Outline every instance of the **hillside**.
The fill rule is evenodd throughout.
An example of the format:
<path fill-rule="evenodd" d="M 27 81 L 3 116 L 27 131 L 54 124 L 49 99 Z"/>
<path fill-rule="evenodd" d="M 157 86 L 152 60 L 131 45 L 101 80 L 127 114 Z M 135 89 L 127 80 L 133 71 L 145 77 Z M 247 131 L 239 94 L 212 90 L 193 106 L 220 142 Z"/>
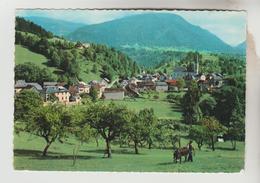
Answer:
<path fill-rule="evenodd" d="M 86 82 L 93 80 L 99 80 L 102 78 L 107 78 L 111 80 L 118 77 L 127 77 L 136 74 L 139 70 L 138 66 L 128 57 L 121 52 L 103 45 L 94 44 L 84 45 L 79 42 L 76 43 L 55 37 L 47 37 L 43 34 L 48 31 L 35 24 L 22 19 L 22 23 L 16 24 L 16 32 L 15 36 L 16 50 L 16 64 L 22 64 L 28 62 L 30 62 L 41 67 L 48 67 L 57 76 L 58 80 L 73 82 L 77 80 L 82 80 Z M 29 27 L 33 28 L 28 32 L 26 31 Z M 21 20 L 19 17 L 17 21 Z"/>
<path fill-rule="evenodd" d="M 42 27 L 46 30 L 49 31 L 58 36 L 63 36 L 68 34 L 83 26 L 87 25 L 85 24 L 77 23 L 61 20 L 44 17 L 30 16 L 28 17 L 24 17 L 25 19 L 30 21 L 36 24 L 41 26 Z"/>
<path fill-rule="evenodd" d="M 153 46 L 162 47 L 171 47 L 181 49 L 203 50 L 217 52 L 234 52 L 235 50 L 210 32 L 198 26 L 192 25 L 180 16 L 168 13 L 149 13 L 147 14 L 135 15 L 103 23 L 93 25 L 89 25 L 82 27 L 71 33 L 66 37 L 72 40 L 78 40 L 86 42 L 90 42 L 106 44 L 111 46 L 118 47 L 129 45 L 135 45 L 153 47 Z"/>

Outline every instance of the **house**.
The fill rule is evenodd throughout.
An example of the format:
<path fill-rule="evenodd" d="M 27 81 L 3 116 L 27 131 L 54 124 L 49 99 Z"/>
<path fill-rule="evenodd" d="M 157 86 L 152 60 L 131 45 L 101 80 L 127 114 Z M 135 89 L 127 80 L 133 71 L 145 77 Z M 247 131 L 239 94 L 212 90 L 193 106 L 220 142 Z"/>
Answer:
<path fill-rule="evenodd" d="M 27 88 L 27 82 L 26 84 L 25 80 L 18 80 L 17 82 L 16 80 L 15 87 L 15 93 L 18 93 L 22 90 Z"/>
<path fill-rule="evenodd" d="M 155 90 L 156 88 L 155 82 L 151 81 L 140 81 L 142 82 L 137 82 L 137 86 L 138 90 L 142 92 L 143 91 L 151 90 Z"/>
<path fill-rule="evenodd" d="M 124 96 L 125 90 L 121 88 L 105 88 L 104 92 L 103 93 L 104 100 L 105 99 L 119 100 L 123 100 L 124 98 Z"/>
<path fill-rule="evenodd" d="M 196 77 L 198 74 L 197 72 L 187 71 L 186 68 L 182 67 L 176 67 L 173 72 L 171 76 L 172 76 L 172 79 L 176 80 L 180 79 L 191 80 L 196 79 Z"/>
<path fill-rule="evenodd" d="M 57 86 L 58 84 L 58 82 L 43 82 L 43 88 L 45 88 L 51 86 Z"/>
<path fill-rule="evenodd" d="M 77 85 L 77 89 L 79 94 L 85 93 L 89 93 L 90 91 L 90 85 L 87 84 L 83 82 L 79 82 Z"/>
<path fill-rule="evenodd" d="M 213 74 L 208 74 L 207 77 L 209 84 L 210 87 L 213 88 L 220 88 L 223 84 L 223 76 L 221 74 L 217 73 L 211 73 Z"/>
<path fill-rule="evenodd" d="M 33 90 L 37 92 L 41 92 L 42 90 L 41 84 L 40 86 L 38 83 L 27 83 L 23 80 L 18 80 L 15 84 L 15 93 L 19 93 L 21 90 L 25 89 L 29 89 Z"/>
<path fill-rule="evenodd" d="M 69 100 L 71 95 L 67 89 L 65 87 L 61 86 L 48 86 L 43 90 L 44 100 L 46 101 L 50 101 L 53 94 L 57 98 L 60 103 L 67 104 L 69 103 Z"/>
<path fill-rule="evenodd" d="M 168 86 L 168 90 L 171 91 L 178 91 L 177 82 L 177 80 L 173 79 L 168 80 L 164 81 L 166 82 Z"/>
<path fill-rule="evenodd" d="M 160 92 L 164 91 L 162 92 L 168 91 L 168 84 L 165 82 L 156 82 L 156 91 Z"/>

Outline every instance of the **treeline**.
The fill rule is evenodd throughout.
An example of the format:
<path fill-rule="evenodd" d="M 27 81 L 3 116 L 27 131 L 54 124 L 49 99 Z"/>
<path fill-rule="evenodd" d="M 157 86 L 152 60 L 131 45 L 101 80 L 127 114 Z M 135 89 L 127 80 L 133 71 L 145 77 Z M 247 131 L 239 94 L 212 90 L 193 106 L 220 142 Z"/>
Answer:
<path fill-rule="evenodd" d="M 139 68 L 135 62 L 134 62 L 128 57 L 122 53 L 112 48 L 102 45 L 93 44 L 86 46 L 79 42 L 75 43 L 65 40 L 59 38 L 55 38 L 49 39 L 45 36 L 42 36 L 42 31 L 37 25 L 35 30 L 33 25 L 31 28 L 33 33 L 38 32 L 35 34 L 19 31 L 17 30 L 25 30 L 27 29 L 20 28 L 18 23 L 16 28 L 15 43 L 25 46 L 29 49 L 34 52 L 39 53 L 45 56 L 49 59 L 48 64 L 61 70 L 59 80 L 74 81 L 80 79 L 80 63 L 87 64 L 91 62 L 101 66 L 101 77 L 105 77 L 111 80 L 116 76 L 123 77 L 127 77 L 135 75 L 139 72 Z M 99 72 L 94 67 L 93 72 Z"/>
<path fill-rule="evenodd" d="M 163 63 L 174 61 L 177 61 L 185 57 L 186 53 L 186 52 L 170 50 L 163 50 L 163 48 L 159 49 L 153 48 L 155 49 L 135 48 L 120 48 L 120 50 L 124 53 L 125 53 L 134 60 L 136 60 L 137 63 L 145 68 L 157 68 Z"/>
<path fill-rule="evenodd" d="M 30 33 L 35 34 L 41 37 L 52 38 L 53 36 L 53 34 L 51 32 L 47 31 L 40 26 L 33 23 L 33 22 L 23 19 L 25 18 L 20 17 L 16 17 L 15 24 L 15 30 L 17 31 L 21 31 Z"/>

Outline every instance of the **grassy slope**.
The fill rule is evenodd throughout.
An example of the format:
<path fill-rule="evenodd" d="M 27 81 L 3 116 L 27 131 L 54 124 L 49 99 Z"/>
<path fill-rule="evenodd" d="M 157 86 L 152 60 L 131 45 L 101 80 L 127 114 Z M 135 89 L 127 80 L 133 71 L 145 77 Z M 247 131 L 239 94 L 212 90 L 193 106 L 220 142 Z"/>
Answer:
<path fill-rule="evenodd" d="M 166 101 L 166 97 L 168 94 L 169 93 L 160 92 L 159 95 L 159 99 L 153 99 L 151 96 L 151 99 L 147 99 L 147 97 L 148 96 L 144 95 L 145 98 L 128 99 L 122 100 L 114 100 L 113 102 L 117 104 L 119 104 L 126 105 L 129 109 L 133 110 L 138 111 L 142 109 L 149 108 L 153 108 L 156 116 L 159 118 L 169 118 L 177 120 L 180 120 L 182 116 L 182 115 L 178 106 L 175 105 L 177 104 L 172 104 Z M 111 102 L 111 100 L 105 100 L 106 103 Z"/>
<path fill-rule="evenodd" d="M 52 71 L 59 70 L 56 68 L 47 66 L 47 61 L 48 61 L 46 57 L 40 54 L 36 53 L 35 53 L 20 45 L 15 45 L 15 64 L 23 64 L 27 62 L 31 62 L 41 67 L 48 67 Z M 87 63 L 81 60 L 80 61 L 80 72 L 79 76 L 83 81 L 88 82 L 92 80 L 100 80 L 100 72 L 96 73 L 96 74 L 91 72 L 91 71 L 93 64 L 92 62 L 87 62 Z M 101 65 L 100 67 L 97 63 L 97 68 L 100 69 L 101 69 Z M 86 70 L 89 70 L 88 74 L 87 72 L 86 74 Z"/>
<path fill-rule="evenodd" d="M 193 163 L 176 164 L 172 163 L 172 151 L 170 150 L 150 149 L 142 148 L 139 155 L 135 155 L 133 148 L 119 148 L 118 145 L 112 145 L 112 159 L 102 158 L 104 153 L 103 149 L 105 146 L 103 140 L 100 140 L 100 146 L 96 147 L 95 143 L 83 144 L 80 149 L 77 161 L 75 166 L 72 166 L 73 160 L 73 149 L 77 142 L 71 138 L 66 142 L 62 144 L 55 142 L 50 148 L 48 157 L 44 158 L 41 157 L 41 152 L 45 145 L 45 143 L 43 139 L 24 133 L 14 136 L 14 168 L 20 170 L 48 170 L 81 171 L 121 171 L 164 172 L 237 172 L 243 169 L 244 161 L 244 143 L 238 143 L 238 150 L 234 151 L 229 150 L 230 142 L 220 143 L 216 144 L 217 148 L 215 152 L 213 152 L 204 145 L 201 151 L 196 151 Z M 188 142 L 183 140 L 182 144 L 183 146 Z"/>

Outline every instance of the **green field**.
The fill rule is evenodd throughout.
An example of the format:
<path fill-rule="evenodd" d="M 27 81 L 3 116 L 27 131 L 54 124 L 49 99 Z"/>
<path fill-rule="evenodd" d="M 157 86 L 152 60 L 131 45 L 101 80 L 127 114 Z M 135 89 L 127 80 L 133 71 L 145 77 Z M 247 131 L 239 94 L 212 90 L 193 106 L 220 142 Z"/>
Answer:
<path fill-rule="evenodd" d="M 15 64 L 23 64 L 27 62 L 31 62 L 39 66 L 46 66 L 47 61 L 48 61 L 46 57 L 40 54 L 35 53 L 20 45 L 15 45 Z"/>
<path fill-rule="evenodd" d="M 159 118 L 180 120 L 182 116 L 179 106 L 173 103 L 169 103 L 166 99 L 166 97 L 169 93 L 160 92 L 159 95 L 159 99 L 152 99 L 148 99 L 146 95 L 143 95 L 144 98 L 137 98 L 133 99 L 127 98 L 123 100 L 113 100 L 114 103 L 124 105 L 128 107 L 129 109 L 133 110 L 138 111 L 142 109 L 149 108 L 153 108 L 156 116 Z M 111 102 L 111 100 L 105 100 L 106 104 L 107 103 Z"/>
<path fill-rule="evenodd" d="M 41 156 L 41 152 L 45 145 L 45 143 L 43 139 L 24 133 L 20 133 L 18 137 L 15 133 L 14 138 L 14 168 L 18 170 L 51 170 L 74 171 L 113 171 L 158 172 L 237 172 L 244 168 L 244 143 L 240 142 L 238 144 L 237 150 L 233 151 L 229 149 L 231 147 L 230 142 L 218 143 L 216 145 L 216 151 L 213 152 L 204 145 L 201 151 L 196 150 L 194 161 L 193 163 L 187 162 L 180 164 L 172 163 L 172 150 L 150 149 L 151 150 L 144 148 L 140 149 L 140 154 L 136 155 L 133 149 L 128 147 L 121 148 L 117 145 L 112 145 L 112 159 L 103 158 L 104 153 L 103 148 L 106 146 L 101 138 L 99 146 L 98 148 L 95 143 L 83 144 L 79 151 L 77 160 L 75 165 L 73 167 L 73 149 L 78 142 L 71 138 L 62 144 L 58 142 L 55 143 L 50 147 L 48 156 L 44 158 Z M 182 141 L 182 146 L 186 145 L 186 141 Z"/>

